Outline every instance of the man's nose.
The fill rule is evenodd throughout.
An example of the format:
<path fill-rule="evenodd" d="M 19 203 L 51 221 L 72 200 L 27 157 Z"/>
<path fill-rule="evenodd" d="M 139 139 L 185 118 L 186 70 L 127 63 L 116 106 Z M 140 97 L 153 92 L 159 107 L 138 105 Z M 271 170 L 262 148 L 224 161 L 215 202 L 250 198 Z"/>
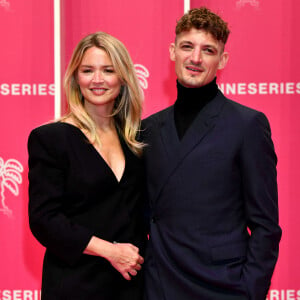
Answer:
<path fill-rule="evenodd" d="M 202 61 L 202 54 L 200 49 L 194 49 L 192 54 L 191 59 L 192 63 L 196 64 L 200 64 Z"/>

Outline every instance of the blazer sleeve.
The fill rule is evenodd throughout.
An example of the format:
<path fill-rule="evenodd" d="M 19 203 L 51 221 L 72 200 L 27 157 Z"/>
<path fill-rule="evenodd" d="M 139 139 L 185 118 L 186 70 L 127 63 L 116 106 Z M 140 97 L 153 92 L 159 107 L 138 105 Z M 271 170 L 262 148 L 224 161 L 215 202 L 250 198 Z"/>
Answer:
<path fill-rule="evenodd" d="M 71 221 L 64 213 L 64 188 L 66 163 L 63 158 L 62 151 L 63 140 L 53 133 L 46 130 L 35 129 L 31 133 L 28 140 L 29 168 L 29 222 L 31 231 L 38 241 L 52 253 L 68 264 L 72 265 L 76 263 L 82 254 L 93 234 L 90 230 Z"/>
<path fill-rule="evenodd" d="M 281 229 L 278 224 L 278 204 L 277 181 L 277 170 L 276 172 L 277 159 L 271 137 L 271 132 L 268 120 L 263 113 L 259 113 L 252 119 L 247 128 L 247 133 L 244 138 L 241 154 L 241 164 L 243 180 L 243 196 L 245 200 L 245 205 L 248 227 L 251 232 L 247 254 L 247 259 L 243 271 L 243 275 L 245 284 L 251 299 L 256 300 L 265 300 L 270 285 L 271 279 L 278 256 L 279 246 L 279 242 L 281 238 Z"/>

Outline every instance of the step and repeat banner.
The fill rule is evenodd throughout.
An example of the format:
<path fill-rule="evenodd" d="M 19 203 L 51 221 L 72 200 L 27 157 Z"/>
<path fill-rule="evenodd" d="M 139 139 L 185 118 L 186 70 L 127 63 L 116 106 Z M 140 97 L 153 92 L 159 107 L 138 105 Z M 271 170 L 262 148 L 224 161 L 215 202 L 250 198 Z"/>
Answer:
<path fill-rule="evenodd" d="M 278 158 L 278 177 L 280 222 L 283 232 L 278 263 L 276 267 L 268 297 L 269 300 L 300 300 L 299 251 L 300 246 L 299 205 L 300 191 L 298 182 L 300 177 L 299 139 L 300 123 L 300 79 L 299 66 L 300 38 L 298 31 L 300 24 L 300 2 L 296 0 L 216 0 L 212 1 L 190 0 L 191 8 L 205 5 L 222 15 L 229 24 L 231 32 L 227 47 L 231 57 L 227 66 L 218 77 L 218 85 L 229 98 L 264 112 L 271 123 L 273 138 Z M 54 118 L 54 19 L 53 0 L 0 0 L 0 36 L 2 46 L 0 52 L 0 190 L 0 300 L 40 300 L 41 273 L 44 250 L 32 236 L 29 229 L 27 212 L 28 198 L 28 170 L 26 145 L 29 132 L 35 127 Z M 96 31 L 106 31 L 121 40 L 129 50 L 145 97 L 143 117 L 147 116 L 174 103 L 176 96 L 176 78 L 173 64 L 169 59 L 168 45 L 174 41 L 176 20 L 180 18 L 184 10 L 184 0 L 159 0 L 151 1 L 129 0 L 61 0 L 61 66 L 63 74 L 75 46 L 82 37 Z M 61 110 L 65 108 L 64 97 Z"/>
<path fill-rule="evenodd" d="M 40 1 L 36 0 L 23 1 L 19 0 L 0 0 L 0 38 L 1 42 L 0 55 L 0 173 L 0 300 L 7 300 L 17 299 L 36 300 L 40 299 L 40 284 L 42 257 L 44 251 L 34 239 L 29 230 L 27 212 L 28 198 L 27 194 L 28 184 L 27 176 L 28 170 L 26 145 L 29 132 L 32 128 L 52 118 L 54 111 L 54 97 L 53 46 L 54 42 L 53 21 L 53 1 L 47 0 Z"/>
<path fill-rule="evenodd" d="M 197 7 L 204 4 L 221 14 L 229 24 L 231 32 L 228 42 L 227 49 L 230 55 L 229 62 L 219 78 L 219 86 L 229 98 L 264 112 L 270 121 L 273 139 L 278 159 L 279 218 L 283 233 L 280 248 L 279 259 L 272 279 L 272 283 L 268 298 L 270 300 L 300 300 L 300 258 L 299 254 L 300 244 L 300 223 L 299 219 L 300 209 L 300 190 L 299 186 L 300 174 L 300 74 L 299 70 L 300 62 L 300 36 L 298 32 L 300 25 L 300 2 L 296 0 L 229 0 L 225 1 L 219 0 L 204 1 L 196 0 L 191 0 L 191 7 Z"/>

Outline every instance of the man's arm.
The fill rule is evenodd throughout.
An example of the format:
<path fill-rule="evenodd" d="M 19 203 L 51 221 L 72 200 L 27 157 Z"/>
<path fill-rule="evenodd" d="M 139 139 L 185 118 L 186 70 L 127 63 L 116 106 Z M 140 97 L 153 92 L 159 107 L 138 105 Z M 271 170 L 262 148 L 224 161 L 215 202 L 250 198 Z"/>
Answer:
<path fill-rule="evenodd" d="M 271 137 L 271 133 L 269 123 L 264 114 L 260 113 L 250 122 L 244 138 L 241 154 L 241 165 L 243 180 L 243 194 L 245 201 L 245 205 L 248 227 L 251 232 L 247 253 L 247 259 L 243 271 L 243 277 L 251 300 L 265 300 L 270 285 L 271 279 L 278 256 L 279 246 L 279 242 L 281 238 L 281 230 L 278 224 L 278 204 L 277 181 L 277 170 L 276 172 L 277 159 Z"/>

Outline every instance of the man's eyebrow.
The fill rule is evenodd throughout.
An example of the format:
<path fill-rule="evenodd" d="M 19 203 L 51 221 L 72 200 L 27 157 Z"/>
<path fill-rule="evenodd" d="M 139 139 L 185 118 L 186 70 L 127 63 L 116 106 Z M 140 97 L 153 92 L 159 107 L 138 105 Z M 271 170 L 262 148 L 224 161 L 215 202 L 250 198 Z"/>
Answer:
<path fill-rule="evenodd" d="M 188 40 L 184 40 L 180 42 L 179 45 L 184 44 L 194 44 L 190 41 Z"/>
<path fill-rule="evenodd" d="M 211 44 L 206 44 L 202 47 L 212 48 L 216 50 L 217 50 L 217 47 L 215 45 Z"/>
<path fill-rule="evenodd" d="M 179 46 L 186 44 L 190 45 L 194 45 L 194 43 L 188 40 L 182 40 L 184 41 L 180 41 L 178 45 Z M 216 50 L 217 50 L 217 47 L 213 44 L 205 44 L 200 47 L 205 48 L 210 48 Z"/>

